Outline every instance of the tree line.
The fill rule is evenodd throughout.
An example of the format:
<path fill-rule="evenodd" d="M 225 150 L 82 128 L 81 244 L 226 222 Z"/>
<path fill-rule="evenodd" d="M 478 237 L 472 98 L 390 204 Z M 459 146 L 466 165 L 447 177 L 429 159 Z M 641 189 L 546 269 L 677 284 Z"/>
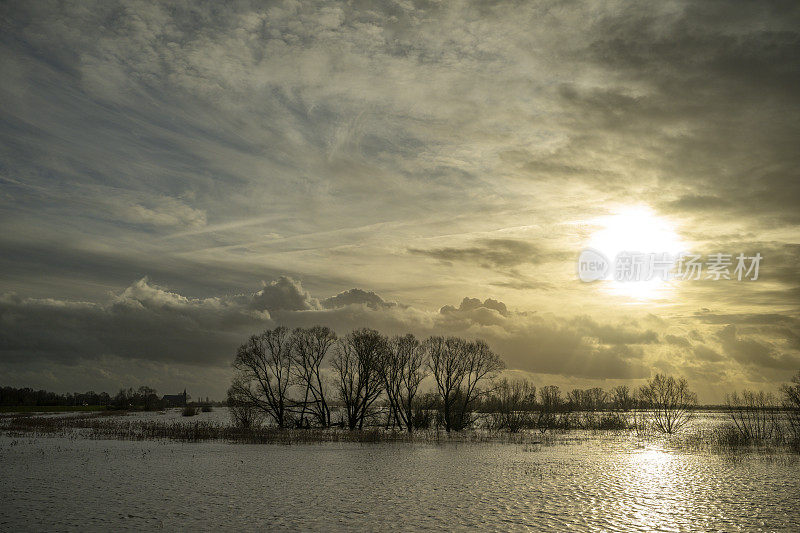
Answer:
<path fill-rule="evenodd" d="M 543 432 L 555 428 L 617 429 L 643 423 L 635 412 L 646 412 L 648 427 L 670 435 L 689 423 L 697 406 L 697 397 L 684 379 L 658 373 L 637 389 L 622 384 L 607 391 L 601 388 L 562 390 L 554 384 L 538 388 L 528 379 L 495 379 L 506 366 L 484 341 L 438 336 L 420 339 L 411 334 L 389 337 L 373 329 L 359 328 L 340 338 L 328 327 L 293 328 L 278 327 L 250 337 L 237 351 L 233 364 L 237 372 L 228 391 L 228 403 L 236 426 L 250 427 L 267 420 L 280 427 L 329 427 L 336 424 L 356 431 L 367 424 L 398 428 L 409 432 L 435 424 L 449 432 L 469 428 L 482 416 L 489 427 L 514 431 L 535 427 Z M 783 389 L 784 402 L 781 408 L 790 411 L 791 422 L 800 428 L 800 373 L 793 388 L 787 384 Z M 746 390 L 743 396 L 729 396 L 728 411 L 739 422 L 756 408 L 738 405 L 742 397 L 753 399 Z M 419 387 L 426 378 L 432 377 L 432 390 L 421 391 Z M 338 421 L 331 418 L 333 406 L 339 407 Z M 633 421 L 621 413 L 634 412 Z"/>
<path fill-rule="evenodd" d="M 120 389 L 118 393 L 112 396 L 106 392 L 89 391 L 84 393 L 68 393 L 60 394 L 44 390 L 35 390 L 31 388 L 16 388 L 7 386 L 0 388 L 0 406 L 104 406 L 111 409 L 162 410 L 167 406 L 154 388 L 143 385 L 137 388 Z"/>
<path fill-rule="evenodd" d="M 381 411 L 385 411 L 386 423 L 410 432 L 424 423 L 434 402 L 430 394 L 419 395 L 420 384 L 429 375 L 433 376 L 436 386 L 435 406 L 446 431 L 459 430 L 471 425 L 479 400 L 488 390 L 482 386 L 506 366 L 482 340 L 471 341 L 456 337 L 433 337 L 421 340 L 410 334 L 390 338 L 373 329 L 357 329 L 340 338 L 329 327 L 317 326 L 290 330 L 282 326 L 250 337 L 238 350 L 233 364 L 237 373 L 227 395 L 235 422 L 243 426 L 252 425 L 259 414 L 269 417 L 279 427 L 309 427 L 311 423 L 324 427 L 331 426 L 331 404 L 336 401 L 342 408 L 340 425 L 360 430 Z M 322 370 L 324 362 L 329 360 L 333 378 L 329 379 Z"/>
<path fill-rule="evenodd" d="M 373 329 L 357 329 L 340 338 L 328 327 L 294 328 L 278 327 L 250 337 L 238 350 L 233 365 L 238 372 L 228 392 L 228 402 L 237 425 L 248 427 L 266 417 L 280 427 L 331 427 L 331 406 L 334 401 L 344 409 L 339 424 L 350 429 L 361 429 L 379 413 L 384 413 L 386 426 L 402 428 L 409 432 L 431 424 L 430 410 L 436 413 L 436 422 L 448 432 L 472 427 L 478 415 L 490 415 L 494 428 L 514 430 L 526 428 L 616 427 L 623 423 L 618 415 L 599 419 L 593 413 L 600 411 L 626 411 L 636 408 L 654 410 L 653 422 L 658 430 L 668 433 L 676 431 L 691 418 L 691 410 L 698 401 L 685 380 L 658 374 L 644 386 L 634 391 L 622 384 L 608 392 L 600 388 L 574 389 L 563 395 L 559 387 L 552 385 L 538 389 L 528 380 L 493 380 L 506 366 L 484 341 L 436 336 L 421 340 L 410 334 L 388 337 Z M 420 395 L 420 383 L 430 375 L 436 387 Z M 330 382 L 322 369 L 328 360 L 333 374 Z"/>
<path fill-rule="evenodd" d="M 538 389 L 527 379 L 502 380 L 488 393 L 482 408 L 489 416 L 493 428 L 514 431 L 522 429 L 538 429 L 543 433 L 549 429 L 625 429 L 641 422 L 636 419 L 632 419 L 625 414 L 634 410 L 647 412 L 647 423 L 659 432 L 672 433 L 684 426 L 691 418 L 698 399 L 689 388 L 686 380 L 657 374 L 644 385 L 635 390 L 626 385 L 619 385 L 606 392 L 603 388 L 572 389 L 565 393 L 556 385 L 544 386 Z"/>
<path fill-rule="evenodd" d="M 111 401 L 111 396 L 106 392 L 97 393 L 93 391 L 89 391 L 85 393 L 72 393 L 60 394 L 44 390 L 36 390 L 28 387 L 22 388 L 17 388 L 6 386 L 0 388 L 0 405 L 7 406 L 68 406 L 91 405 L 108 405 Z"/>

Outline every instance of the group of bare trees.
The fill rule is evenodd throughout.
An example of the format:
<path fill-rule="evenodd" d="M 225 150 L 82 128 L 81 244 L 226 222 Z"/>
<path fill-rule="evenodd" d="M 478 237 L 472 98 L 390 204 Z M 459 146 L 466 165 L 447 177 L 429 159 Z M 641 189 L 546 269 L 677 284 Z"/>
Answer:
<path fill-rule="evenodd" d="M 626 385 L 616 386 L 608 392 L 600 388 L 572 389 L 564 395 L 558 386 L 550 385 L 538 389 L 527 380 L 501 381 L 485 399 L 482 410 L 490 415 L 492 427 L 514 431 L 525 428 L 536 428 L 543 432 L 549 429 L 621 429 L 637 423 L 646 423 L 661 432 L 672 433 L 680 429 L 691 417 L 697 400 L 685 380 L 658 374 L 637 390 L 633 391 Z M 637 408 L 640 412 L 633 421 L 629 421 L 622 413 Z"/>
<path fill-rule="evenodd" d="M 727 395 L 726 400 L 729 415 L 737 432 L 746 441 L 764 441 L 772 438 L 781 430 L 780 423 L 780 413 L 776 399 L 773 394 L 760 391 L 745 390 Z"/>
<path fill-rule="evenodd" d="M 595 413 L 602 410 L 622 411 L 637 406 L 652 409 L 655 428 L 670 434 L 687 422 L 697 399 L 684 381 L 658 374 L 633 395 L 625 384 L 614 388 L 610 394 L 599 388 L 571 390 L 564 399 L 558 386 L 544 386 L 538 390 L 527 380 L 503 381 L 487 386 L 505 364 L 482 340 L 471 341 L 456 337 L 431 337 L 422 341 L 410 334 L 390 338 L 373 329 L 357 329 L 340 338 L 328 327 L 290 329 L 278 327 L 250 337 L 238 350 L 234 362 L 237 373 L 227 394 L 232 415 L 239 427 L 250 427 L 267 418 L 280 427 L 331 427 L 331 406 L 333 402 L 342 407 L 340 423 L 352 430 L 361 429 L 380 412 L 386 413 L 385 424 L 412 432 L 426 412 L 434 409 L 438 414 L 438 422 L 447 432 L 462 430 L 473 425 L 478 411 L 491 411 L 495 427 L 515 431 L 526 427 L 549 428 L 590 427 L 597 424 Z M 419 387 L 430 374 L 436 390 L 424 404 L 420 400 Z M 620 424 L 619 416 L 599 422 L 613 428 Z M 574 413 L 582 413 L 584 417 L 576 422 Z"/>
<path fill-rule="evenodd" d="M 340 425 L 359 430 L 385 413 L 384 423 L 411 432 L 434 410 L 438 423 L 447 431 L 458 431 L 473 425 L 479 413 L 490 418 L 490 426 L 515 431 L 525 428 L 585 428 L 616 429 L 632 425 L 621 413 L 636 409 L 633 426 L 646 426 L 667 434 L 677 432 L 692 419 L 698 399 L 685 380 L 658 373 L 635 391 L 622 384 L 607 392 L 600 388 L 574 389 L 564 394 L 554 384 L 537 389 L 529 380 L 492 380 L 505 365 L 484 341 L 434 336 L 423 341 L 410 334 L 390 338 L 373 329 L 357 329 L 340 338 L 330 328 L 317 326 L 290 330 L 281 326 L 250 337 L 238 350 L 233 364 L 238 372 L 230 388 L 228 401 L 237 426 L 250 427 L 267 418 L 280 427 L 332 426 L 331 404 L 341 407 Z M 749 441 L 769 438 L 778 429 L 778 418 L 787 419 L 796 441 L 800 436 L 800 373 L 782 388 L 783 406 L 770 394 L 746 391 L 728 396 L 728 411 L 740 435 Z M 435 391 L 420 395 L 420 385 L 429 375 Z"/>
<path fill-rule="evenodd" d="M 800 371 L 792 378 L 791 383 L 783 386 L 781 390 L 783 396 L 784 406 L 788 414 L 789 426 L 795 443 L 800 447 Z"/>
<path fill-rule="evenodd" d="M 796 446 L 800 446 L 800 371 L 792 379 L 791 383 L 781 386 L 782 402 L 773 394 L 769 392 L 746 390 L 729 394 L 726 400 L 729 415 L 733 423 L 734 437 L 741 442 L 752 442 L 761 443 L 772 441 L 788 440 Z"/>
<path fill-rule="evenodd" d="M 432 403 L 440 407 L 442 423 L 447 431 L 464 429 L 473 422 L 473 412 L 480 396 L 486 392 L 481 386 L 505 367 L 503 362 L 482 340 L 470 341 L 455 337 L 432 337 L 422 342 L 410 334 L 390 338 L 372 329 L 356 329 L 340 339 L 328 327 L 290 329 L 279 327 L 253 336 L 238 349 L 234 363 L 237 373 L 228 393 L 228 401 L 237 425 L 248 426 L 257 422 L 259 414 L 267 416 L 280 427 L 316 425 L 326 427 L 331 426 L 331 401 L 339 402 L 343 410 L 342 424 L 351 429 L 362 429 L 366 421 L 374 418 L 379 403 L 385 404 L 386 423 L 412 432 L 422 409 L 418 403 L 420 383 L 430 374 L 434 379 L 438 396 Z M 323 363 L 330 359 L 330 370 L 326 371 Z"/>
<path fill-rule="evenodd" d="M 281 326 L 252 336 L 238 349 L 233 366 L 238 371 L 228 392 L 228 403 L 237 424 L 246 428 L 256 424 L 264 414 L 281 427 L 285 427 L 293 423 L 300 426 L 309 424 L 309 418 L 313 418 L 322 426 L 330 426 L 330 413 L 328 388 L 323 374 L 322 363 L 336 339 L 335 333 L 327 327 L 316 326 L 311 328 L 298 328 L 293 331 Z"/>

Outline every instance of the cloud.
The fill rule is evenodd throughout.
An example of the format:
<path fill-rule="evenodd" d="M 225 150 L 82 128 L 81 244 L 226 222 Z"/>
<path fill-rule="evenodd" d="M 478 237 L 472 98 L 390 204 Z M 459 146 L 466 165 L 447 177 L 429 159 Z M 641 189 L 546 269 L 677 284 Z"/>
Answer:
<path fill-rule="evenodd" d="M 330 309 L 334 309 L 352 305 L 364 305 L 372 309 L 389 308 L 398 305 L 393 302 L 386 302 L 379 296 L 371 291 L 365 291 L 361 289 L 355 288 L 340 293 L 334 296 L 320 301 L 323 308 Z"/>
<path fill-rule="evenodd" d="M 744 365 L 750 365 L 772 369 L 792 370 L 800 367 L 800 358 L 786 353 L 778 353 L 770 343 L 751 338 L 743 338 L 739 336 L 735 325 L 731 324 L 724 327 L 717 333 L 717 337 L 726 353 L 736 360 Z"/>
<path fill-rule="evenodd" d="M 733 324 L 737 325 L 746 324 L 773 325 L 799 325 L 797 317 L 776 313 L 749 313 L 723 314 L 708 312 L 698 312 L 694 316 L 702 322 L 712 324 Z"/>
<path fill-rule="evenodd" d="M 501 302 L 491 299 L 486 299 L 482 303 L 480 299 L 465 297 L 457 308 L 450 305 L 443 306 L 439 311 L 440 314 L 448 317 L 467 318 L 476 319 L 481 317 L 485 318 L 495 316 L 504 318 L 510 316 L 507 307 Z M 496 322 L 497 320 L 490 319 L 491 321 Z"/>
<path fill-rule="evenodd" d="M 510 369 L 537 374 L 588 380 L 641 380 L 658 368 L 673 372 L 682 363 L 696 380 L 720 378 L 722 365 L 738 364 L 747 375 L 762 368 L 780 372 L 798 367 L 796 337 L 784 331 L 787 352 L 779 353 L 774 345 L 760 338 L 742 337 L 733 325 L 725 326 L 713 338 L 720 348 L 704 343 L 698 332 L 689 333 L 698 344 L 693 345 L 684 337 L 665 333 L 661 345 L 659 332 L 634 320 L 601 322 L 583 314 L 573 317 L 515 311 L 499 300 L 464 297 L 458 306 L 444 305 L 436 312 L 386 301 L 374 292 L 354 288 L 319 301 L 296 279 L 282 275 L 255 292 L 212 297 L 189 297 L 142 278 L 101 302 L 74 301 L 55 298 L 26 298 L 8 293 L 0 299 L 1 366 L 11 375 L 26 376 L 24 368 L 58 368 L 63 379 L 74 383 L 79 375 L 92 375 L 101 366 L 107 374 L 91 383 L 117 383 L 134 375 L 146 376 L 146 370 L 171 365 L 198 383 L 210 384 L 210 376 L 224 375 L 237 346 L 249 335 L 280 324 L 289 327 L 326 325 L 342 333 L 358 327 L 373 327 L 391 336 L 411 332 L 422 338 L 432 335 L 452 335 L 484 339 L 507 363 Z M 670 329 L 673 322 L 645 317 L 644 324 Z M 681 348 L 664 361 L 662 346 Z M 118 370 L 136 368 L 135 361 L 142 361 L 141 371 L 125 374 Z M 224 393 L 225 379 L 216 384 L 215 395 Z M 178 388 L 180 379 L 175 378 L 169 386 Z M 104 366 L 113 360 L 120 369 Z"/>
<path fill-rule="evenodd" d="M 106 303 L 77 302 L 52 299 L 30 299 L 5 295 L 0 302 L 0 308 L 4 361 L 49 360 L 65 364 L 74 363 L 81 359 L 93 359 L 107 355 L 133 359 L 190 364 L 199 366 L 218 365 L 228 359 L 243 335 L 268 323 L 269 315 L 251 310 L 234 302 L 217 298 L 188 298 L 153 285 L 146 278 L 136 282 Z"/>
<path fill-rule="evenodd" d="M 109 211 L 109 215 L 113 214 L 116 219 L 126 222 L 157 227 L 203 227 L 206 223 L 206 215 L 204 211 L 196 209 L 177 199 L 163 196 L 154 198 L 143 202 L 132 202 L 115 192 L 108 192 L 107 198 Z"/>
<path fill-rule="evenodd" d="M 509 367 L 536 373 L 563 375 L 597 379 L 640 379 L 650 376 L 650 367 L 643 358 L 643 351 L 640 346 L 618 345 L 604 345 L 596 339 L 588 338 L 565 321 L 557 318 L 532 317 L 528 320 L 519 322 L 501 334 L 491 336 L 492 345 L 506 358 Z"/>
<path fill-rule="evenodd" d="M 691 348 L 692 346 L 691 342 L 685 337 L 673 335 L 668 333 L 663 339 L 669 344 L 670 344 L 686 348 Z"/>
<path fill-rule="evenodd" d="M 627 3 L 570 2 L 556 8 L 538 3 L 428 4 L 321 2 L 240 3 L 219 11 L 214 5 L 100 2 L 86 4 L 10 1 L 0 4 L 0 100 L 0 222 L 0 291 L 21 295 L 3 300 L 4 359 L 97 357 L 162 359 L 176 365 L 223 364 L 241 335 L 271 323 L 312 324 L 321 320 L 342 329 L 366 322 L 391 332 L 452 333 L 486 336 L 517 366 L 549 373 L 643 377 L 657 364 L 694 369 L 688 344 L 675 331 L 723 356 L 717 363 L 732 380 L 772 376 L 797 356 L 799 286 L 797 280 L 800 183 L 798 63 L 800 7 L 788 4 L 663 3 L 656 7 Z M 711 252 L 762 251 L 763 279 L 749 285 L 698 284 L 679 287 L 670 302 L 636 303 L 575 282 L 574 257 L 593 230 L 591 220 L 621 206 L 643 204 L 675 222 L 681 237 Z M 638 309 L 663 315 L 664 324 L 649 323 Z M 717 337 L 715 327 L 731 324 L 736 332 Z M 272 280 L 253 294 L 254 279 Z M 378 294 L 415 306 L 393 305 Z"/>
<path fill-rule="evenodd" d="M 5 365 L 19 365 L 23 360 L 42 365 L 47 362 L 73 368 L 73 372 L 83 372 L 82 368 L 105 360 L 146 361 L 153 364 L 173 364 L 196 368 L 221 368 L 227 366 L 236 348 L 248 335 L 279 324 L 291 327 L 319 324 L 329 325 L 341 333 L 357 327 L 375 327 L 390 335 L 412 332 L 420 336 L 457 334 L 470 338 L 485 338 L 512 367 L 533 372 L 577 375 L 593 378 L 643 377 L 647 374 L 641 345 L 653 342 L 649 331 L 636 333 L 631 325 L 605 325 L 580 317 L 573 319 L 547 318 L 510 311 L 504 303 L 493 299 L 464 298 L 458 307 L 444 306 L 437 312 L 428 312 L 408 306 L 389 303 L 373 292 L 353 288 L 320 302 L 309 293 L 298 280 L 282 276 L 253 293 L 218 297 L 191 298 L 157 285 L 143 277 L 102 303 L 47 299 L 34 299 L 5 294 L 0 301 L 0 328 Z"/>
<path fill-rule="evenodd" d="M 319 305 L 316 299 L 312 298 L 309 293 L 304 290 L 299 282 L 291 278 L 284 276 L 280 276 L 277 280 L 267 283 L 249 299 L 249 305 L 252 309 L 272 311 L 298 311 L 316 309 Z"/>
<path fill-rule="evenodd" d="M 439 313 L 443 320 L 440 326 L 485 338 L 507 360 L 509 367 L 535 373 L 567 375 L 598 379 L 635 379 L 649 376 L 649 369 L 643 359 L 644 352 L 641 346 L 656 342 L 658 337 L 653 330 L 637 330 L 635 325 L 613 324 L 601 324 L 585 316 L 570 318 L 543 316 L 510 312 L 502 302 L 490 299 L 464 298 L 458 308 L 449 305 L 441 308 Z"/>
<path fill-rule="evenodd" d="M 725 358 L 716 351 L 712 349 L 707 346 L 699 344 L 693 348 L 693 353 L 696 358 L 702 361 L 712 362 L 716 362 L 723 361 Z"/>
<path fill-rule="evenodd" d="M 636 329 L 636 323 L 629 326 L 623 325 L 618 325 L 600 324 L 590 317 L 583 315 L 572 320 L 572 324 L 576 327 L 578 331 L 587 336 L 596 337 L 601 343 L 614 345 L 625 344 L 650 344 L 658 341 L 658 334 L 651 329 L 643 330 Z"/>
<path fill-rule="evenodd" d="M 411 248 L 407 251 L 413 254 L 427 256 L 449 264 L 456 262 L 462 262 L 471 263 L 482 268 L 505 267 L 511 267 L 523 264 L 533 264 L 540 263 L 545 259 L 538 247 L 529 242 L 510 239 L 480 239 L 470 246 L 464 247 L 447 247 L 428 249 L 421 249 Z"/>

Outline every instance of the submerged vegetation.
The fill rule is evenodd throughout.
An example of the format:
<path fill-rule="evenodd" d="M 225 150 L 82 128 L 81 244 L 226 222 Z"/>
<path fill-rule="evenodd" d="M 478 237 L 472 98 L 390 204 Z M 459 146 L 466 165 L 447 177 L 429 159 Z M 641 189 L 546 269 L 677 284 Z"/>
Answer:
<path fill-rule="evenodd" d="M 503 361 L 481 340 L 470 341 L 457 337 L 435 337 L 419 340 L 410 334 L 390 338 L 373 329 L 357 329 L 340 338 L 328 327 L 290 329 L 280 327 L 252 336 L 238 349 L 233 365 L 238 372 L 228 392 L 228 401 L 234 425 L 246 429 L 267 423 L 282 428 L 327 428 L 333 425 L 355 430 L 378 426 L 412 432 L 433 425 L 447 432 L 468 430 L 477 426 L 510 433 L 534 428 L 543 434 L 554 429 L 625 429 L 646 424 L 665 434 L 677 433 L 691 418 L 698 399 L 685 380 L 658 374 L 635 392 L 623 384 L 607 392 L 601 388 L 575 389 L 564 396 L 558 386 L 536 387 L 528 380 L 495 380 L 498 373 L 505 368 Z M 647 417 L 629 417 L 624 414 L 634 409 L 647 410 Z M 420 394 L 420 385 L 427 377 L 433 384 L 433 389 Z M 338 423 L 331 418 L 331 407 L 340 406 Z M 327 360 L 332 370 L 322 370 Z"/>
<path fill-rule="evenodd" d="M 276 443 L 281 444 L 339 442 L 358 442 L 362 443 L 381 442 L 511 442 L 530 444 L 541 443 L 542 439 L 537 436 L 499 432 L 488 432 L 474 431 L 448 434 L 444 431 L 428 430 L 411 434 L 404 431 L 388 431 L 383 428 L 372 427 L 357 431 L 335 428 L 317 428 L 305 429 L 279 428 L 275 426 L 261 426 L 244 428 L 204 421 L 187 423 L 167 420 L 129 420 L 122 411 L 109 411 L 88 415 L 61 417 L 42 417 L 17 414 L 0 417 L 0 429 L 12 435 L 30 433 L 35 434 L 98 439 L 147 440 L 167 439 L 188 442 L 197 442 L 211 440 L 224 440 L 237 443 Z"/>
<path fill-rule="evenodd" d="M 607 392 L 600 388 L 574 389 L 565 394 L 554 384 L 538 388 L 528 380 L 495 379 L 505 364 L 485 343 L 453 337 L 432 337 L 420 341 L 410 334 L 390 338 L 372 329 L 356 329 L 340 339 L 329 327 L 289 329 L 280 327 L 252 336 L 239 348 L 233 365 L 238 372 L 227 395 L 234 428 L 255 433 L 266 425 L 280 429 L 325 430 L 335 426 L 355 432 L 383 429 L 383 435 L 433 429 L 450 434 L 469 430 L 513 434 L 540 434 L 572 430 L 615 431 L 628 430 L 639 437 L 656 435 L 675 436 L 690 423 L 698 408 L 697 396 L 684 379 L 658 373 L 635 391 L 622 384 Z M 730 396 L 726 408 L 732 424 L 720 426 L 704 436 L 707 443 L 720 446 L 766 445 L 799 447 L 800 375 L 783 389 L 784 404 L 779 406 L 772 395 L 747 391 Z M 429 377 L 434 387 L 421 394 L 420 384 Z M 338 408 L 338 421 L 332 415 L 332 407 Z M 322 370 L 326 360 L 333 371 Z"/>
<path fill-rule="evenodd" d="M 39 403 L 55 403 L 54 410 L 91 410 L 99 407 L 73 405 L 82 397 L 3 387 L 1 403 L 19 402 L 13 415 L 0 415 L 0 431 L 77 434 L 94 438 L 203 440 L 218 439 L 236 442 L 281 442 L 475 441 L 538 442 L 570 431 L 625 432 L 639 439 L 663 438 L 682 445 L 723 447 L 788 447 L 800 452 L 800 372 L 780 390 L 780 395 L 745 390 L 728 395 L 724 408 L 729 422 L 681 435 L 698 410 L 697 397 L 684 379 L 658 373 L 636 390 L 622 384 L 608 391 L 601 388 L 573 389 L 565 393 L 556 385 L 535 386 L 529 379 L 496 379 L 506 365 L 483 341 L 449 337 L 431 337 L 422 341 L 409 334 L 390 338 L 372 329 L 357 329 L 340 338 L 328 327 L 290 329 L 279 327 L 251 337 L 238 349 L 233 365 L 237 372 L 228 392 L 227 403 L 231 424 L 218 424 L 207 421 L 131 420 L 123 415 L 130 410 L 164 410 L 166 396 L 160 399 L 152 388 L 123 389 L 113 398 L 106 394 L 107 411 L 59 416 L 33 416 L 22 411 L 44 409 Z M 212 411 L 211 401 L 182 405 L 181 416 L 192 417 Z M 420 390 L 426 378 L 431 385 L 427 391 Z"/>
<path fill-rule="evenodd" d="M 643 407 L 628 390 L 618 388 L 607 394 L 600 389 L 573 389 L 564 397 L 556 386 L 545 386 L 538 390 L 527 380 L 499 380 L 484 397 L 471 416 L 474 421 L 470 428 L 448 432 L 434 391 L 419 396 L 413 414 L 414 432 L 390 423 L 390 407 L 385 404 L 378 407 L 361 430 L 351 430 L 344 424 L 327 427 L 280 427 L 268 421 L 264 412 L 246 404 L 234 404 L 229 409 L 235 424 L 216 423 L 201 417 L 196 421 L 173 419 L 142 419 L 120 410 L 91 413 L 66 413 L 56 416 L 40 416 L 33 413 L 0 414 L 0 430 L 12 435 L 33 434 L 96 439 L 157 440 L 165 439 L 189 442 L 220 440 L 236 443 L 276 443 L 280 444 L 342 442 L 372 443 L 383 442 L 495 442 L 531 445 L 582 441 L 589 438 L 612 438 L 633 439 L 637 442 L 658 442 L 683 449 L 731 450 L 746 449 L 762 451 L 788 449 L 800 452 L 797 419 L 800 408 L 794 401 L 800 382 L 799 374 L 791 384 L 783 388 L 783 404 L 774 395 L 745 391 L 730 395 L 726 407 L 727 422 L 719 422 L 710 427 L 695 427 L 690 431 L 670 433 L 663 431 L 663 404 L 658 410 L 650 405 Z M 652 379 L 646 386 L 651 388 L 670 381 L 663 378 Z M 332 414 L 344 413 L 343 407 L 333 405 Z M 190 410 L 196 414 L 197 410 L 191 406 L 179 413 Z"/>

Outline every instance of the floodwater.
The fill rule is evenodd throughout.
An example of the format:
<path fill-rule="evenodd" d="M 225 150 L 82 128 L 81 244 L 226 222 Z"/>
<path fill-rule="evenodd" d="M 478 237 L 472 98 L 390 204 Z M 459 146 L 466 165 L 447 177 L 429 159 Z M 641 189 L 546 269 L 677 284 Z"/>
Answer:
<path fill-rule="evenodd" d="M 384 443 L 378 444 L 332 443 L 305 445 L 247 445 L 218 442 L 193 443 L 70 439 L 61 437 L 0 436 L 0 530 L 209 530 L 417 530 L 430 529 L 594 531 L 769 530 L 800 531 L 800 457 L 787 453 L 760 454 L 751 452 L 731 454 L 679 450 L 639 440 L 631 434 L 617 435 L 601 433 L 545 446 L 491 443 Z"/>

